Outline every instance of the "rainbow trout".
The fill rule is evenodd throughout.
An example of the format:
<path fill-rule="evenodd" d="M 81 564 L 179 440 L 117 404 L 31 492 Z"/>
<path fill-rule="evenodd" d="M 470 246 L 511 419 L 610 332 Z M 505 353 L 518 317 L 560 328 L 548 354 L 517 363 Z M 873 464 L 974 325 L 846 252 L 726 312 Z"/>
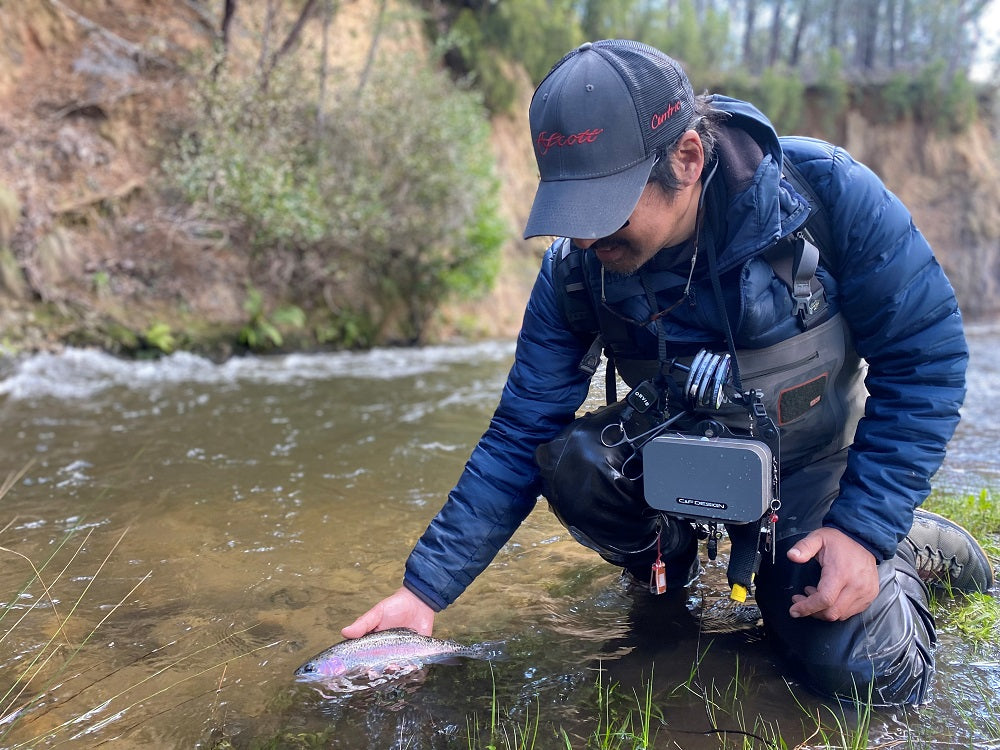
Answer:
<path fill-rule="evenodd" d="M 370 633 L 356 639 L 345 640 L 321 652 L 295 670 L 295 676 L 304 680 L 331 680 L 363 675 L 373 679 L 389 672 L 409 672 L 426 664 L 456 660 L 461 657 L 487 659 L 500 654 L 491 644 L 478 644 L 467 646 L 448 640 L 443 640 L 421 635 L 408 628 L 394 628 Z"/>

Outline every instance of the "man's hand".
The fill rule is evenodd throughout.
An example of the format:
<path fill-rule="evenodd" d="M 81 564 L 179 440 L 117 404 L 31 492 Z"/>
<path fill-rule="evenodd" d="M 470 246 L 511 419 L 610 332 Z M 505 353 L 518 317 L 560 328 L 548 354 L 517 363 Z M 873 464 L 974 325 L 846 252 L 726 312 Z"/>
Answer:
<path fill-rule="evenodd" d="M 827 621 L 844 620 L 865 610 L 877 596 L 879 589 L 879 576 L 874 556 L 861 545 L 839 530 L 825 527 L 816 530 L 797 542 L 787 553 L 788 559 L 797 563 L 804 563 L 814 558 L 821 566 L 820 579 L 816 587 L 808 586 L 803 594 L 794 594 L 789 612 L 792 617 L 812 616 Z"/>
<path fill-rule="evenodd" d="M 408 627 L 423 635 L 432 635 L 435 611 L 403 586 L 394 593 L 377 604 L 341 631 L 344 638 L 356 638 L 376 630 L 383 630 L 395 627 Z"/>

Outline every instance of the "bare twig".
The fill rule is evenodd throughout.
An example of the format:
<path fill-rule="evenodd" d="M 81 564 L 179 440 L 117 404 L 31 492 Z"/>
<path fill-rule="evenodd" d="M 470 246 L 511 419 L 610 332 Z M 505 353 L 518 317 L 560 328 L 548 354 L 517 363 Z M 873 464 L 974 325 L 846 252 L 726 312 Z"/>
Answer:
<path fill-rule="evenodd" d="M 194 0 L 184 0 L 185 4 L 194 11 L 203 27 L 207 30 L 214 33 L 216 32 L 215 24 L 215 20 L 209 10 L 205 8 L 203 4 Z M 235 0 L 226 0 L 227 9 L 230 3 L 235 2 Z"/>
<path fill-rule="evenodd" d="M 306 0 L 301 12 L 280 47 L 270 56 L 262 70 L 261 81 L 261 89 L 266 91 L 268 87 L 270 76 L 280 59 L 295 47 L 299 40 L 302 29 L 311 14 L 317 0 Z"/>
<path fill-rule="evenodd" d="M 54 214 L 78 213 L 82 210 L 101 203 L 118 201 L 127 197 L 144 186 L 144 180 L 140 178 L 133 178 L 110 190 L 92 193 L 76 200 L 63 203 L 52 208 Z"/>
<path fill-rule="evenodd" d="M 280 47 L 273 55 L 269 66 L 272 70 L 278 59 L 288 53 L 298 42 L 303 28 L 315 5 L 316 0 L 307 0 L 299 16 Z"/>
<path fill-rule="evenodd" d="M 227 58 L 229 47 L 231 25 L 235 15 L 236 7 L 236 0 L 224 0 L 224 5 L 223 16 L 218 33 L 219 45 L 216 62 L 213 67 L 210 75 L 212 80 L 216 80 Z"/>
<path fill-rule="evenodd" d="M 375 61 L 378 47 L 383 31 L 387 4 L 387 0 L 381 0 L 379 6 L 371 42 L 365 64 L 359 79 L 358 92 L 362 91 L 366 85 Z"/>
<path fill-rule="evenodd" d="M 270 45 L 271 34 L 276 14 L 275 0 L 267 0 L 266 10 L 264 20 L 264 24 L 261 35 L 261 49 L 258 57 L 257 68 L 263 80 L 267 75 L 266 67 Z"/>

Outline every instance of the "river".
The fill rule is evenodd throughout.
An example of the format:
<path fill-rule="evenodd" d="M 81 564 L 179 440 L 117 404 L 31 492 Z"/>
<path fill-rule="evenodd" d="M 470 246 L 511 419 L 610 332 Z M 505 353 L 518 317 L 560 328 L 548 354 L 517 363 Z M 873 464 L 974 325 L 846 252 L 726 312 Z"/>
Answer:
<path fill-rule="evenodd" d="M 340 638 L 338 629 L 399 585 L 403 560 L 445 497 L 492 413 L 512 357 L 512 343 L 493 343 L 351 353 L 235 358 L 219 364 L 182 352 L 150 362 L 121 361 L 94 351 L 74 350 L 0 362 L 0 479 L 11 477 L 0 512 L 0 747 L 341 748 L 468 748 L 486 745 L 496 709 L 497 747 L 583 748 L 596 730 L 609 736 L 650 687 L 655 748 L 766 747 L 751 736 L 816 748 L 860 719 L 783 679 L 757 628 L 726 620 L 721 557 L 686 595 L 635 599 L 621 588 L 615 571 L 572 541 L 541 503 L 491 566 L 456 604 L 437 616 L 436 634 L 468 643 L 502 641 L 504 659 L 428 667 L 423 673 L 367 691 L 325 698 L 291 678 L 295 667 Z M 870 747 L 998 747 L 999 648 L 971 647 L 945 631 L 938 653 L 939 672 L 930 704 L 915 710 L 877 711 L 870 717 Z M 1000 439 L 1000 328 L 970 327 L 973 360 L 963 421 L 935 483 L 940 491 L 975 494 L 1000 487 L 995 447 Z M 700 626 L 688 609 L 711 613 Z"/>

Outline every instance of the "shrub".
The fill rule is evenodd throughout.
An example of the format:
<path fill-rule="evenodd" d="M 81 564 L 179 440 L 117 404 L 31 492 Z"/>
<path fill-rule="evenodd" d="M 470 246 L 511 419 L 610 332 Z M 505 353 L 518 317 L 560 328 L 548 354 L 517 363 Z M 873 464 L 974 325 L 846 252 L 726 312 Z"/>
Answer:
<path fill-rule="evenodd" d="M 420 61 L 401 55 L 378 61 L 362 89 L 345 79 L 322 106 L 308 73 L 290 62 L 273 71 L 266 89 L 253 76 L 242 79 L 225 74 L 200 86 L 195 101 L 196 122 L 162 166 L 168 182 L 207 217 L 226 223 L 260 269 L 270 274 L 264 281 L 309 304 L 328 308 L 330 320 L 368 320 L 382 336 L 417 341 L 438 304 L 451 293 L 471 293 L 492 283 L 504 230 L 496 208 L 498 190 L 482 100 Z"/>
<path fill-rule="evenodd" d="M 768 67 L 761 76 L 759 86 L 759 106 L 769 117 L 779 132 L 786 133 L 795 132 L 801 123 L 804 97 L 804 86 L 801 80 L 790 71 L 777 67 Z"/>
<path fill-rule="evenodd" d="M 351 240 L 337 248 L 343 253 L 353 253 L 366 272 L 366 288 L 379 295 L 379 302 L 388 314 L 402 315 L 396 322 L 403 335 L 416 341 L 441 298 L 450 292 L 472 293 L 492 283 L 504 227 L 497 212 L 498 183 L 489 142 L 489 126 L 479 96 L 455 87 L 446 75 L 402 58 L 376 71 L 367 87 L 332 113 L 322 143 L 328 168 L 321 173 L 320 192 L 329 198 L 327 207 L 341 237 Z"/>
<path fill-rule="evenodd" d="M 948 76 L 944 61 L 936 60 L 925 67 L 914 80 L 914 95 L 916 102 L 916 112 L 921 121 L 940 134 L 946 134 L 967 129 L 977 115 L 977 102 L 974 88 L 963 70 Z"/>

